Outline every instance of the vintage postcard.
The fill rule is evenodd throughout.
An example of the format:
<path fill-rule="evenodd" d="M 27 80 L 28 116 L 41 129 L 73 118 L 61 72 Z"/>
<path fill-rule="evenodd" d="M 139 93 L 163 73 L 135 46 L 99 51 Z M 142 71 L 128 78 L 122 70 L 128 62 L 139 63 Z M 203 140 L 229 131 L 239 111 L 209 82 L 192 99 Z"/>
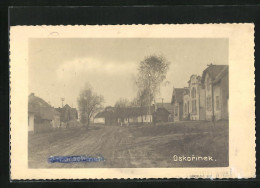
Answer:
<path fill-rule="evenodd" d="M 126 25 L 66 26 L 15 26 L 10 28 L 10 162 L 10 175 L 12 180 L 78 179 L 175 178 L 255 178 L 255 138 L 254 31 L 254 24 L 243 24 Z"/>

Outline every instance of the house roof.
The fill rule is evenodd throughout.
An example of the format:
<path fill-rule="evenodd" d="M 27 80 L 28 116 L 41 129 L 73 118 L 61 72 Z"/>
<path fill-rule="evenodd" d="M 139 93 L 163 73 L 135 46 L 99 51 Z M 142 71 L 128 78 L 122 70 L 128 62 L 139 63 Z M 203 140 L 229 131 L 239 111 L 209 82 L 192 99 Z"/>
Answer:
<path fill-rule="evenodd" d="M 160 116 L 160 115 L 164 115 L 165 114 L 169 115 L 170 113 L 167 109 L 163 108 L 159 108 L 156 110 L 156 114 Z"/>
<path fill-rule="evenodd" d="M 170 103 L 156 103 L 158 109 L 159 108 L 164 108 L 169 111 L 173 111 L 174 109 L 174 105 Z"/>
<path fill-rule="evenodd" d="M 142 115 L 149 114 L 149 106 L 146 106 L 142 107 L 128 107 L 116 108 L 115 111 L 105 110 L 101 112 L 100 112 L 94 117 L 97 118 L 101 118 L 101 117 L 105 118 L 118 116 L 119 117 L 136 117 Z M 152 106 L 150 108 L 150 114 L 154 113 L 155 112 L 155 108 L 156 107 Z"/>
<path fill-rule="evenodd" d="M 63 108 L 71 108 L 67 103 Z"/>
<path fill-rule="evenodd" d="M 112 111 L 104 111 L 97 113 L 98 114 L 94 117 L 97 118 L 110 118 L 115 116 L 115 113 Z"/>
<path fill-rule="evenodd" d="M 36 97 L 34 94 L 30 94 L 28 98 L 28 112 L 33 113 L 39 118 L 43 119 L 52 120 L 54 119 L 54 115 L 59 115 L 59 112 L 57 111 L 50 105 L 42 99 L 40 97 Z"/>
<path fill-rule="evenodd" d="M 187 88 L 174 88 L 173 90 L 172 99 L 171 103 L 174 104 L 172 103 L 177 102 L 179 103 L 183 101 L 183 98 L 184 94 L 188 93 L 189 91 L 189 89 Z"/>
<path fill-rule="evenodd" d="M 61 113 L 65 111 L 70 110 L 70 112 L 75 113 L 77 113 L 77 109 L 75 108 L 70 107 L 67 103 L 66 105 L 61 108 L 60 107 L 58 108 L 54 108 L 58 111 L 61 112 Z"/>
<path fill-rule="evenodd" d="M 218 74 L 213 82 L 213 83 L 217 83 L 218 82 L 227 74 L 228 74 L 229 68 L 228 66 L 226 67 Z"/>
<path fill-rule="evenodd" d="M 208 74 L 212 80 L 215 80 L 218 75 L 225 69 L 229 66 L 227 65 L 211 65 L 213 64 L 209 65 L 203 72 L 202 77 L 202 83 L 206 82 L 205 81 L 206 74 Z"/>
<path fill-rule="evenodd" d="M 138 106 L 136 107 L 129 107 L 119 108 L 116 110 L 116 114 L 121 117 L 123 116 L 124 117 L 135 117 L 143 115 L 150 114 L 150 115 L 154 113 L 155 111 L 155 107 L 153 106 L 150 107 L 150 113 L 149 110 L 149 106 L 138 107 Z"/>

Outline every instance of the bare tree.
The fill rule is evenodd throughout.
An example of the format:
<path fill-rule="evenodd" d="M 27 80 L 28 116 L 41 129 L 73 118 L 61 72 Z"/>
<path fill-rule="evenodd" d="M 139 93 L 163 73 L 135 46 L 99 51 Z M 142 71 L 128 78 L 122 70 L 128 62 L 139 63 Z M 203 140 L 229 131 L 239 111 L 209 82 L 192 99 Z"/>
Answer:
<path fill-rule="evenodd" d="M 117 119 L 120 119 L 120 123 L 123 122 L 124 118 L 129 118 L 127 117 L 126 108 L 130 106 L 131 104 L 128 99 L 122 98 L 120 98 L 115 104 L 115 108 Z"/>
<path fill-rule="evenodd" d="M 142 61 L 140 63 L 138 69 L 138 73 L 136 83 L 138 87 L 139 98 L 146 102 L 150 107 L 152 102 L 154 99 L 155 101 L 156 96 L 160 91 L 160 86 L 166 78 L 166 75 L 169 68 L 170 62 L 166 60 L 163 56 L 152 55 L 147 57 Z"/>
<path fill-rule="evenodd" d="M 92 88 L 91 86 L 86 84 L 85 88 L 81 91 L 78 99 L 78 103 L 79 111 L 81 118 L 81 123 L 86 124 L 87 122 L 87 127 L 88 127 L 90 123 L 90 119 L 92 118 L 94 114 L 102 108 L 102 104 L 104 101 L 104 97 L 95 93 Z"/>
<path fill-rule="evenodd" d="M 115 107 L 126 107 L 130 105 L 130 104 L 129 100 L 124 98 L 120 98 L 115 104 Z"/>

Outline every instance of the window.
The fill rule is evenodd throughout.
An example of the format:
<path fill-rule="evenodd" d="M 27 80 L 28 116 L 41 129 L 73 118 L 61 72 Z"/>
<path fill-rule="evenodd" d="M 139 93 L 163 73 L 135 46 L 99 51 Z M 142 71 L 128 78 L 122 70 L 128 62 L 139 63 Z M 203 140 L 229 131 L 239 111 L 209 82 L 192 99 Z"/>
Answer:
<path fill-rule="evenodd" d="M 187 104 L 185 102 L 184 109 L 185 113 L 187 113 Z"/>
<path fill-rule="evenodd" d="M 192 98 L 196 98 L 196 90 L 193 86 L 192 91 Z"/>
<path fill-rule="evenodd" d="M 196 100 L 193 100 L 192 103 L 192 113 L 196 113 L 197 108 L 196 105 Z"/>
<path fill-rule="evenodd" d="M 216 110 L 220 110 L 220 97 L 218 96 L 216 96 Z"/>
<path fill-rule="evenodd" d="M 174 112 L 175 116 L 178 116 L 178 106 L 175 106 L 175 108 Z"/>
<path fill-rule="evenodd" d="M 211 111 L 211 105 L 212 107 L 211 103 L 212 101 L 211 100 L 211 96 L 208 96 L 207 99 L 207 111 Z"/>

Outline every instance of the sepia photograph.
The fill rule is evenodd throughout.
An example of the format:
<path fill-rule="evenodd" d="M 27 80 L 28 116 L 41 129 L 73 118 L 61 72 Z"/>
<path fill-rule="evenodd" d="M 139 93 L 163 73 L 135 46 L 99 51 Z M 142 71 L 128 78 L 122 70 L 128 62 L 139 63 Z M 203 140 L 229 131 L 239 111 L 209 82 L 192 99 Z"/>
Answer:
<path fill-rule="evenodd" d="M 166 24 L 154 25 L 38 26 L 11 26 L 10 35 L 10 179 L 28 180 L 93 179 L 174 178 L 201 178 L 205 179 L 226 178 L 248 178 L 255 177 L 255 139 L 254 28 L 254 24 Z"/>
<path fill-rule="evenodd" d="M 28 58 L 28 168 L 163 168 L 186 167 L 227 167 L 229 163 L 229 66 L 228 58 L 229 43 L 228 38 L 29 38 Z"/>

